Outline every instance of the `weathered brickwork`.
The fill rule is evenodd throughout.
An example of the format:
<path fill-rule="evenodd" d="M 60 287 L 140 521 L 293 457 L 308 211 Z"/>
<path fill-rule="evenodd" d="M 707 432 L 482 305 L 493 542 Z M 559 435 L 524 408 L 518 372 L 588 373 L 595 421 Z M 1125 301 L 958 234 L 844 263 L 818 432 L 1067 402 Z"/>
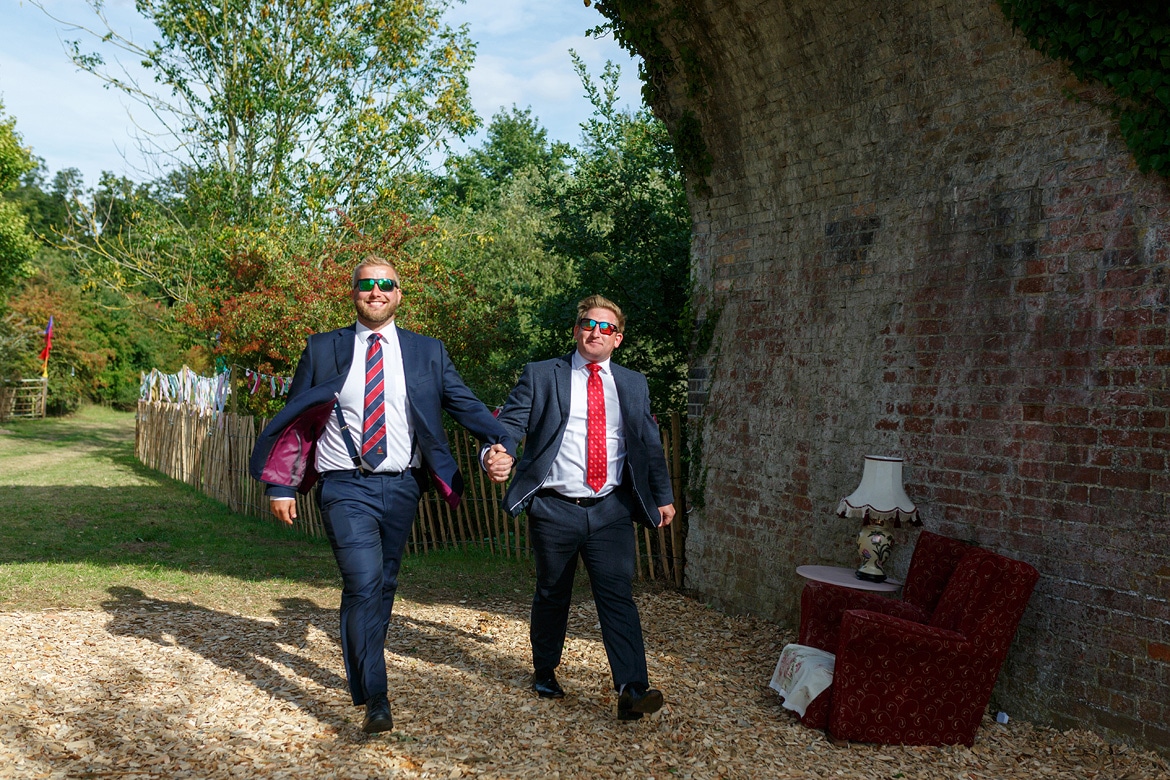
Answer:
<path fill-rule="evenodd" d="M 920 506 L 927 527 L 1031 562 L 1042 575 L 992 704 L 1041 723 L 1092 728 L 1113 738 L 1170 751 L 1170 424 L 1170 274 L 1170 190 L 1165 181 L 1138 173 L 1108 113 L 1093 107 L 1094 94 L 1014 36 L 994 3 L 977 0 L 690 0 L 666 44 L 698 54 L 705 97 L 695 98 L 695 75 L 667 82 L 663 116 L 689 108 L 701 118 L 714 165 L 708 191 L 693 190 L 695 275 L 699 317 L 716 321 L 708 347 L 693 356 L 690 395 L 700 493 L 690 517 L 688 585 L 717 605 L 791 621 L 798 617 L 799 563 L 853 564 L 855 526 L 833 514 L 837 501 L 857 486 L 864 454 L 900 454 L 906 458 L 907 490 Z M 904 572 L 915 534 L 904 528 L 894 566 Z"/>

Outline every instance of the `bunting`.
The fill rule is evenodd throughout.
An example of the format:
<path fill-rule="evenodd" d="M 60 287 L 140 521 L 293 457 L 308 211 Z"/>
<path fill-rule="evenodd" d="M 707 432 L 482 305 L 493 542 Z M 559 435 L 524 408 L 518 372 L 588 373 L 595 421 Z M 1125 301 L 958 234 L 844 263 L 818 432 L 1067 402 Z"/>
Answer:
<path fill-rule="evenodd" d="M 266 374 L 256 370 L 232 364 L 214 376 L 201 376 L 187 366 L 183 366 L 178 373 L 167 374 L 156 369 L 141 373 L 140 400 L 194 405 L 201 410 L 212 412 L 216 417 L 224 411 L 228 397 L 231 393 L 231 379 L 233 370 L 239 369 L 243 374 L 245 388 L 250 396 L 265 389 L 273 397 L 287 395 L 292 381 L 291 377 Z"/>

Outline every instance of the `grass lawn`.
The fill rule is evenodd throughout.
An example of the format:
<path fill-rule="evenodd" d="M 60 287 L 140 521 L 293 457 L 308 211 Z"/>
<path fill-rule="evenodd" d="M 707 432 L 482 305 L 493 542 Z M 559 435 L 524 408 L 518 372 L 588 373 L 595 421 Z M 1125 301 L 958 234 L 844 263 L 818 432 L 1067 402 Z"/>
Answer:
<path fill-rule="evenodd" d="M 141 591 L 152 596 L 245 613 L 268 612 L 283 598 L 306 598 L 325 608 L 337 606 L 340 581 L 327 540 L 309 538 L 270 521 L 238 515 L 192 488 L 144 467 L 134 456 L 135 414 L 85 406 L 76 416 L 38 420 L 12 420 L 0 425 L 0 611 L 98 607 L 114 592 Z M 406 558 L 400 578 L 400 596 L 418 601 L 490 597 L 531 598 L 532 564 L 469 550 L 430 553 Z"/>

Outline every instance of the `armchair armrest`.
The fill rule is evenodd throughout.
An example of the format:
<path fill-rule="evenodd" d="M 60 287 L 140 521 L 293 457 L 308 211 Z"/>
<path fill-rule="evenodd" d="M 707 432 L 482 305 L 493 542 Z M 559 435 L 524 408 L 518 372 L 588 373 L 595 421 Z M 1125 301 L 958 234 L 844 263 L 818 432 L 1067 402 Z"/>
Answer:
<path fill-rule="evenodd" d="M 940 662 L 957 661 L 974 651 L 974 643 L 959 632 L 940 628 L 898 616 L 875 611 L 853 609 L 843 614 L 839 634 L 839 657 L 872 654 L 885 648 L 895 655 L 901 669 L 921 654 Z M 892 655 L 886 655 L 883 664 L 895 659 Z"/>
<path fill-rule="evenodd" d="M 994 677 L 988 683 L 986 665 L 980 661 L 976 644 L 960 633 L 870 611 L 850 610 L 842 616 L 834 680 L 833 708 L 830 718 L 831 730 L 837 738 L 898 744 L 971 744 L 989 698 Z"/>
<path fill-rule="evenodd" d="M 804 586 L 801 597 L 801 615 L 799 643 L 833 653 L 837 652 L 839 630 L 844 613 L 849 610 L 863 610 L 900 617 L 909 621 L 926 622 L 930 616 L 916 606 L 870 592 L 856 590 L 827 583 L 812 581 Z"/>

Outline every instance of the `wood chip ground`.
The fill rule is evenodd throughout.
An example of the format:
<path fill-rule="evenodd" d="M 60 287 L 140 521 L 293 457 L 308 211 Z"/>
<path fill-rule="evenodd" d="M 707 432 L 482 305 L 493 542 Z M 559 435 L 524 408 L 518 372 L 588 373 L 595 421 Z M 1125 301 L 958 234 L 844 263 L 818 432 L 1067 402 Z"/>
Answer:
<path fill-rule="evenodd" d="M 526 607 L 518 602 L 397 603 L 387 651 L 395 731 L 369 738 L 360 732 L 362 709 L 352 706 L 345 691 L 333 607 L 290 598 L 273 614 L 243 616 L 127 592 L 112 598 L 103 611 L 6 612 L 0 621 L 0 778 L 608 778 L 952 778 L 956 780 L 1027 778 L 1126 780 L 1170 777 L 1164 758 L 1106 742 L 1090 732 L 1060 732 L 1031 725 L 1017 712 L 1006 726 L 986 717 L 974 747 L 833 746 L 822 733 L 805 729 L 783 709 L 765 683 L 790 633 L 765 621 L 725 616 L 676 592 L 650 593 L 638 596 L 647 635 L 651 679 L 667 696 L 663 711 L 638 722 L 620 724 L 592 603 L 575 606 L 560 678 L 569 695 L 561 701 L 540 700 L 528 690 L 529 660 Z"/>

